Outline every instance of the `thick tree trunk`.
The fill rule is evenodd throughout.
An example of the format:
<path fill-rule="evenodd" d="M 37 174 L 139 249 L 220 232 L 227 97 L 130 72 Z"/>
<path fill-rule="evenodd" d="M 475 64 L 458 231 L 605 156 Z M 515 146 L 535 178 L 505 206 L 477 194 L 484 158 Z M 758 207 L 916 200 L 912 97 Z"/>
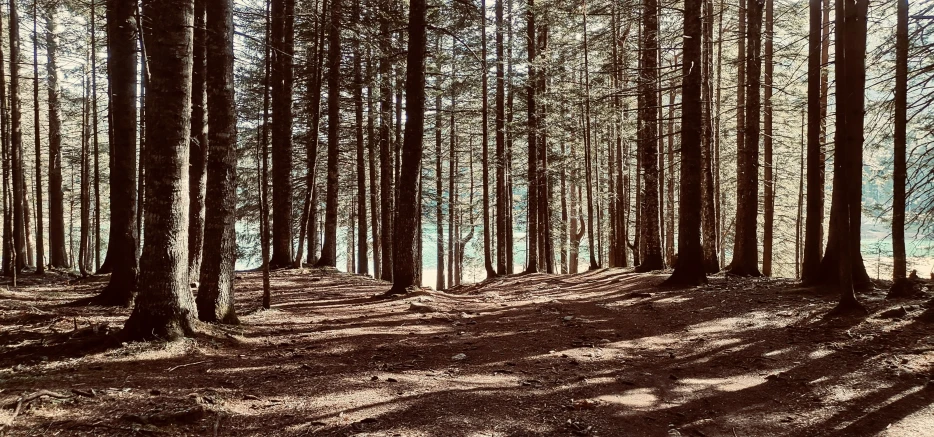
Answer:
<path fill-rule="evenodd" d="M 659 102 L 657 89 L 658 65 L 658 4 L 656 0 L 646 0 L 643 18 L 642 49 L 642 62 L 640 90 L 642 105 L 638 110 L 642 114 L 641 139 L 641 164 L 644 188 L 640 206 L 641 213 L 638 229 L 642 246 L 640 253 L 640 263 L 636 269 L 637 272 L 646 272 L 664 268 L 664 262 L 662 258 L 659 224 L 658 147 L 658 132 L 657 109 Z"/>
<path fill-rule="evenodd" d="M 136 100 L 137 80 L 136 23 L 133 17 L 136 11 L 136 1 L 110 0 L 107 7 L 107 27 L 110 50 L 108 69 L 110 73 L 111 103 L 113 110 L 113 143 L 111 147 L 113 158 L 110 178 L 111 202 L 111 239 L 109 243 L 112 271 L 110 282 L 99 297 L 103 304 L 126 306 L 131 305 L 139 273 L 139 259 L 137 253 L 139 238 L 137 202 L 136 147 L 137 137 Z"/>
<path fill-rule="evenodd" d="M 746 8 L 747 16 L 746 54 L 745 58 L 748 83 L 746 95 L 744 135 L 743 146 L 737 154 L 738 165 L 736 231 L 734 242 L 733 258 L 729 272 L 734 275 L 745 276 L 760 276 L 758 265 L 757 227 L 758 203 L 758 162 L 760 117 L 761 49 L 762 5 L 756 0 L 749 0 Z"/>
<path fill-rule="evenodd" d="M 207 69 L 206 56 L 205 4 L 207 0 L 194 0 L 194 18 L 192 88 L 192 111 L 191 144 L 188 170 L 190 183 L 189 202 L 189 235 L 188 239 L 189 257 L 189 280 L 193 285 L 199 281 L 204 241 L 206 181 L 207 180 L 206 165 L 209 146 L 208 114 L 206 80 Z"/>
<path fill-rule="evenodd" d="M 822 119 L 821 97 L 822 55 L 822 34 L 821 25 L 822 21 L 821 0 L 809 0 L 809 44 L 807 82 L 808 86 L 807 97 L 807 196 L 804 243 L 801 278 L 804 284 L 815 284 L 819 275 L 823 230 L 824 189 L 823 182 L 824 163 L 822 157 L 821 131 Z"/>
<path fill-rule="evenodd" d="M 189 287 L 187 271 L 187 233 L 188 215 L 186 194 L 188 190 L 187 161 L 190 135 L 193 7 L 193 0 L 149 0 L 144 5 L 144 16 L 149 26 L 144 27 L 147 42 L 146 53 L 150 59 L 149 95 L 147 163 L 160 171 L 147 173 L 146 220 L 145 242 L 141 262 L 139 289 L 135 307 L 124 327 L 124 332 L 129 339 L 160 339 L 171 340 L 193 334 L 196 310 Z"/>
<path fill-rule="evenodd" d="M 207 188 L 211 195 L 206 202 L 206 220 L 204 234 L 203 261 L 200 271 L 200 282 L 196 301 L 199 318 L 204 321 L 237 324 L 238 320 L 234 305 L 234 275 L 237 248 L 235 227 L 236 223 L 237 188 L 237 116 L 234 86 L 234 55 L 233 44 L 234 32 L 233 13 L 234 7 L 233 0 L 204 0 L 207 6 L 206 26 L 207 68 L 206 83 L 209 130 L 207 164 Z"/>
<path fill-rule="evenodd" d="M 59 268 L 64 269 L 70 267 L 65 243 L 65 224 L 64 197 L 62 173 L 62 128 L 61 109 L 57 60 L 58 43 L 56 15 L 57 5 L 54 1 L 45 5 L 46 35 L 45 33 L 47 58 L 46 70 L 48 79 L 49 137 L 49 231 L 50 252 L 49 265 L 53 268 Z"/>
<path fill-rule="evenodd" d="M 703 37 L 702 32 L 701 7 L 703 0 L 685 0 L 684 23 L 685 32 L 684 45 L 684 58 L 682 64 L 682 76 L 681 163 L 681 180 L 678 237 L 678 259 L 673 274 L 664 283 L 668 285 L 681 285 L 692 286 L 706 283 L 706 279 L 703 249 L 701 243 L 702 196 L 701 182 L 702 178 L 702 134 L 703 130 L 702 101 L 702 69 L 696 67 L 702 64 L 701 42 Z"/>
<path fill-rule="evenodd" d="M 406 69 L 406 115 L 405 134 L 400 166 L 399 205 L 414 205 L 419 202 L 418 195 L 420 190 L 422 146 L 424 126 L 425 94 L 425 63 L 427 43 L 427 2 L 423 0 L 412 0 L 410 4 L 408 28 L 408 45 Z M 419 208 L 410 207 L 397 209 L 394 224 L 395 243 L 393 261 L 393 284 L 387 295 L 405 294 L 411 286 L 417 285 L 417 275 L 415 271 L 417 229 Z"/>
<path fill-rule="evenodd" d="M 272 257 L 270 261 L 270 268 L 286 268 L 292 265 L 292 162 L 292 93 L 294 41 L 294 31 L 295 0 L 272 0 L 272 16 L 271 43 L 273 51 L 272 76 L 272 137 L 273 195 Z"/>
<path fill-rule="evenodd" d="M 17 262 L 15 258 L 16 254 L 14 239 L 13 211 L 14 207 L 11 179 L 11 157 L 9 129 L 9 116 L 7 104 L 6 81 L 5 75 L 0 74 L 0 150 L 2 150 L 3 188 L 3 251 L 2 262 L 3 274 L 12 277 L 12 285 L 16 287 Z M 0 67 L 4 62 L 2 44 L 0 44 Z M 2 35 L 2 19 L 0 19 L 0 35 Z"/>

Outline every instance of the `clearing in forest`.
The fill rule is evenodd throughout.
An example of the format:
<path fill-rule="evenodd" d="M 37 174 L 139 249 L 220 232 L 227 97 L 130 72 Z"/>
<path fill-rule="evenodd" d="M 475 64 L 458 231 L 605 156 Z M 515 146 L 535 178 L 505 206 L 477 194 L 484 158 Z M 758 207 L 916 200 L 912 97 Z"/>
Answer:
<path fill-rule="evenodd" d="M 636 275 L 623 270 L 603 270 L 568 276 L 530 275 L 506 277 L 441 293 L 422 293 L 393 301 L 370 298 L 388 289 L 388 283 L 327 270 L 273 272 L 273 310 L 260 310 L 261 274 L 240 272 L 237 285 L 241 327 L 211 327 L 199 338 L 174 343 L 121 343 L 117 334 L 129 310 L 71 305 L 106 285 L 105 277 L 77 280 L 52 273 L 41 280 L 25 276 L 22 287 L 0 291 L 0 425 L 6 435 L 206 435 L 231 436 L 294 435 L 427 436 L 665 435 L 704 436 L 934 435 L 934 388 L 930 382 L 934 360 L 934 325 L 915 321 L 924 300 L 884 301 L 882 289 L 861 295 L 871 314 L 864 318 L 823 319 L 836 302 L 836 295 L 816 295 L 788 281 L 712 277 L 710 286 L 678 290 L 656 288 L 665 275 Z"/>

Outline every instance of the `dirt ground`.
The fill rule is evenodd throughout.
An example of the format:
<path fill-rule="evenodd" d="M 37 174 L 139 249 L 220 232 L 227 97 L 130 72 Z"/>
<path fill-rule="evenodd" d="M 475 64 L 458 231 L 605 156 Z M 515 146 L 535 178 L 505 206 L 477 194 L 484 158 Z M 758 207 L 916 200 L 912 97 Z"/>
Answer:
<path fill-rule="evenodd" d="M 0 434 L 12 435 L 421 436 L 779 436 L 934 436 L 934 325 L 915 321 L 926 299 L 885 301 L 883 288 L 860 297 L 871 313 L 866 317 L 824 319 L 836 297 L 799 289 L 790 281 L 713 277 L 709 286 L 674 290 L 655 287 L 666 275 L 636 275 L 623 270 L 602 270 L 569 276 L 512 276 L 443 293 L 427 293 L 395 300 L 370 299 L 389 288 L 385 282 L 322 270 L 273 272 L 273 310 L 260 310 L 261 278 L 258 273 L 238 273 L 237 300 L 242 326 L 207 328 L 199 338 L 173 343 L 121 343 L 118 333 L 129 310 L 73 305 L 104 287 L 106 276 L 80 280 L 59 274 L 21 278 L 21 287 L 0 289 Z"/>

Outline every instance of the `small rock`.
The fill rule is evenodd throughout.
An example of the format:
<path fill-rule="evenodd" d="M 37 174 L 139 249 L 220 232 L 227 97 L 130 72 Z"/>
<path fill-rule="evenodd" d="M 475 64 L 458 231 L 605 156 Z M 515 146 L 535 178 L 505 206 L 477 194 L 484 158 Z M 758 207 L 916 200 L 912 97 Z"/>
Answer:
<path fill-rule="evenodd" d="M 451 359 L 455 361 L 462 361 L 466 359 L 467 358 L 466 354 L 462 353 L 460 353 L 458 354 L 453 356 Z"/>
<path fill-rule="evenodd" d="M 574 319 L 574 316 L 566 316 L 562 319 L 565 321 L 570 321 Z"/>
<path fill-rule="evenodd" d="M 379 377 L 375 375 L 371 377 L 371 381 L 378 381 L 379 379 Z"/>

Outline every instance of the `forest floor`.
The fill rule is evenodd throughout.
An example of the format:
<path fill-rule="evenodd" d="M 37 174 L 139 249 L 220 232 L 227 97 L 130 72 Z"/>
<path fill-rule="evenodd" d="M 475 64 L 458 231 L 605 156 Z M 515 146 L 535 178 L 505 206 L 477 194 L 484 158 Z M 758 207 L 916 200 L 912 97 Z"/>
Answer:
<path fill-rule="evenodd" d="M 793 281 L 712 277 L 709 286 L 685 289 L 657 288 L 666 275 L 638 275 L 614 268 L 567 276 L 531 275 L 506 277 L 441 293 L 433 292 L 391 300 L 371 299 L 389 288 L 386 282 L 323 270 L 273 272 L 273 309 L 260 309 L 261 274 L 238 272 L 237 297 L 241 326 L 209 328 L 198 338 L 172 343 L 122 343 L 118 334 L 129 310 L 72 304 L 101 290 L 107 277 L 77 279 L 53 272 L 40 278 L 23 276 L 17 289 L 0 288 L 0 435 L 145 435 L 526 436 L 592 435 L 597 436 L 917 436 L 934 434 L 934 325 L 916 321 L 927 299 L 886 301 L 884 286 L 860 296 L 870 312 L 869 316 L 825 319 L 837 296 L 798 288 Z"/>

